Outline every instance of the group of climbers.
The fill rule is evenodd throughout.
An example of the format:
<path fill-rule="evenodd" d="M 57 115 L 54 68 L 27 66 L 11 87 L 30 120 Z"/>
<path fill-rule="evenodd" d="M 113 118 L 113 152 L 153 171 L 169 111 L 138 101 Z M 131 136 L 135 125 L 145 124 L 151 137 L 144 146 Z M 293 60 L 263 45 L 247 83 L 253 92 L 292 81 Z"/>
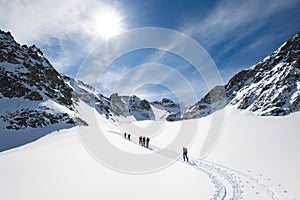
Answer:
<path fill-rule="evenodd" d="M 139 144 L 147 148 L 149 148 L 149 145 L 150 139 L 151 138 L 147 137 L 140 136 L 139 139 Z"/>
<path fill-rule="evenodd" d="M 139 144 L 147 148 L 149 148 L 149 146 L 150 138 L 148 137 L 140 136 L 139 139 Z M 186 147 L 183 147 L 183 160 L 189 162 L 188 157 L 187 155 L 188 151 Z M 124 136 L 124 138 L 130 140 L 131 140 L 131 134 L 127 134 L 125 131 Z"/>
<path fill-rule="evenodd" d="M 127 134 L 126 131 L 124 134 L 124 138 L 130 140 L 131 140 L 131 134 Z"/>

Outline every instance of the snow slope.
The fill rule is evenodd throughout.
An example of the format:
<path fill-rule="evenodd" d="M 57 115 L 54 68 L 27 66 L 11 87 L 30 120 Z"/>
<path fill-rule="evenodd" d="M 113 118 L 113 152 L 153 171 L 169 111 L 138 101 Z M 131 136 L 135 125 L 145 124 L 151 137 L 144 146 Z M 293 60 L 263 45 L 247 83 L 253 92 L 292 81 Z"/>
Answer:
<path fill-rule="evenodd" d="M 238 177 L 238 185 L 242 190 L 244 199 L 296 199 L 300 198 L 300 194 L 298 190 L 300 186 L 300 176 L 299 172 L 300 166 L 300 156 L 299 158 L 300 147 L 299 143 L 300 137 L 298 133 L 300 116 L 300 112 L 284 117 L 275 117 L 273 116 L 265 117 L 258 116 L 248 111 L 237 110 L 229 105 L 226 109 L 226 115 L 221 137 L 212 153 L 206 159 L 201 161 L 204 163 L 208 162 L 214 166 L 233 174 Z M 182 123 L 189 127 L 196 119 L 179 122 L 165 123 L 159 135 L 155 135 L 151 138 L 151 142 L 161 147 L 166 146 L 173 141 Z M 212 121 L 212 116 L 207 116 L 199 120 L 199 129 L 196 137 L 189 148 L 189 153 L 196 161 L 199 156 L 201 148 Z M 135 134 L 142 132 L 135 127 L 141 127 L 144 123 L 146 127 L 150 125 L 143 122 L 136 122 L 131 128 L 126 125 L 124 129 L 133 131 L 137 130 Z M 161 122 L 151 122 L 151 127 L 156 126 L 153 124 L 158 124 Z"/>
<path fill-rule="evenodd" d="M 300 194 L 297 189 L 300 185 L 300 179 L 298 171 L 300 167 L 299 150 L 299 136 L 297 132 L 300 113 L 295 113 L 287 117 L 258 117 L 245 112 L 235 111 L 228 108 L 222 136 L 215 149 L 207 159 L 201 160 L 197 158 L 201 148 L 202 142 L 211 121 L 209 116 L 201 119 L 197 136 L 189 148 L 190 163 L 183 162 L 178 152 L 168 151 L 159 152 L 159 149 L 172 141 L 180 123 L 193 123 L 192 119 L 181 122 L 164 122 L 159 134 L 151 134 L 150 150 L 136 144 L 136 137 L 142 132 L 132 133 L 132 141 L 124 140 L 122 127 L 117 127 L 104 117 L 93 110 L 95 109 L 80 101 L 77 106 L 80 116 L 90 125 L 60 131 L 52 133 L 33 143 L 4 152 L 0 153 L 0 189 L 1 199 L 101 199 L 239 199 L 300 199 Z M 125 151 L 136 154 L 150 154 L 158 152 L 160 156 L 178 159 L 173 165 L 152 173 L 137 175 L 119 172 L 106 167 L 95 160 L 83 147 L 77 134 L 78 130 L 87 134 L 99 132 L 99 123 L 106 137 L 112 144 Z M 145 121 L 131 123 L 135 127 L 145 128 L 150 124 L 163 122 Z M 94 123 L 93 119 L 94 113 L 98 121 Z"/>
<path fill-rule="evenodd" d="M 26 144 L 44 136 L 54 131 L 67 128 L 70 128 L 74 126 L 74 124 L 69 122 L 70 121 L 70 117 L 76 119 L 76 113 L 64 106 L 50 99 L 43 101 L 32 101 L 24 99 L 18 98 L 14 98 L 8 99 L 2 98 L 0 100 L 0 104 L 5 106 L 1 107 L 0 112 L 0 118 L 5 120 L 5 122 L 1 121 L 0 126 L 0 151 L 4 151 L 13 148 Z M 29 127 L 27 127 L 21 123 L 17 124 L 18 125 L 12 124 L 16 121 L 23 122 L 23 118 L 26 118 L 26 124 L 33 124 Z M 16 127 L 21 129 L 19 130 L 10 130 L 6 127 Z"/>
<path fill-rule="evenodd" d="M 213 186 L 206 175 L 193 170 L 188 166 L 181 163 L 177 163 L 167 169 L 150 174 L 136 175 L 132 175 L 115 171 L 105 167 L 91 157 L 81 144 L 77 134 L 78 129 L 72 128 L 50 134 L 39 140 L 33 143 L 1 153 L 0 156 L 0 187 L 1 199 L 31 199 L 124 199 L 168 199 L 205 199 L 213 194 L 214 190 Z M 132 143 L 115 134 L 107 134 L 107 137 L 117 145 L 130 149 L 131 151 L 149 153 L 148 150 Z M 119 130 L 99 114 L 99 119 L 102 119 L 102 127 L 106 132 Z M 88 106 L 80 102 L 81 112 L 84 118 L 89 113 L 93 113 L 93 108 Z M 98 131 L 94 125 L 78 127 L 82 131 Z M 89 124 L 91 120 L 85 118 Z M 188 186 L 183 190 L 184 185 Z"/>
<path fill-rule="evenodd" d="M 234 111 L 228 107 L 230 117 L 226 118 L 222 136 L 215 149 L 207 159 L 222 161 L 220 162 L 233 167 L 240 168 L 250 176 L 254 177 L 269 187 L 272 188 L 280 199 L 300 199 L 300 175 L 299 171 L 300 167 L 300 159 L 299 155 L 300 151 L 300 140 L 299 129 L 300 113 L 298 112 L 288 116 L 282 117 L 276 117 L 272 116 L 266 117 L 259 117 L 247 112 L 242 113 L 238 111 Z M 250 181 L 246 187 L 254 187 L 255 181 Z"/>

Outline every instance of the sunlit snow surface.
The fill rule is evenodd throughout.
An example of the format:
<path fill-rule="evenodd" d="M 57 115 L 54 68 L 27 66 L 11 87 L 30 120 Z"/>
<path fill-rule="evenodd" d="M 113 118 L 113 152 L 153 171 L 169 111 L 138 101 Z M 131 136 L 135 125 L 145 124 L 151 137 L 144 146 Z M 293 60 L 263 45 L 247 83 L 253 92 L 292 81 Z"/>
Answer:
<path fill-rule="evenodd" d="M 94 108 L 79 102 L 78 109 L 83 119 L 90 123 L 95 114 L 99 124 L 90 124 L 90 126 L 62 130 L 48 135 L 35 142 L 24 146 L 0 153 L 0 189 L 1 199 L 26 199 L 30 200 L 39 199 L 159 199 L 248 199 L 253 200 L 284 199 L 299 199 L 300 176 L 299 171 L 300 167 L 299 146 L 300 137 L 298 133 L 300 117 L 300 112 L 284 117 L 258 117 L 247 113 L 226 108 L 226 116 L 221 138 L 212 152 L 206 159 L 202 160 L 197 159 L 206 133 L 211 123 L 210 117 L 202 118 L 197 136 L 189 148 L 190 163 L 184 163 L 181 158 L 169 167 L 152 173 L 137 175 L 119 172 L 106 167 L 95 160 L 84 148 L 78 135 L 78 131 L 93 132 L 98 132 L 100 126 L 108 140 L 120 149 L 137 154 L 150 154 L 165 146 L 172 141 L 180 122 L 165 123 L 160 133 L 151 136 L 150 146 L 153 151 L 135 144 L 135 135 L 140 135 L 132 130 L 132 141 L 124 140 L 122 127 L 117 127 L 102 116 L 94 112 Z M 146 127 L 152 122 L 146 121 L 137 122 L 139 127 Z M 165 152 L 161 156 L 172 157 L 172 152 Z M 192 123 L 188 119 L 182 123 Z"/>

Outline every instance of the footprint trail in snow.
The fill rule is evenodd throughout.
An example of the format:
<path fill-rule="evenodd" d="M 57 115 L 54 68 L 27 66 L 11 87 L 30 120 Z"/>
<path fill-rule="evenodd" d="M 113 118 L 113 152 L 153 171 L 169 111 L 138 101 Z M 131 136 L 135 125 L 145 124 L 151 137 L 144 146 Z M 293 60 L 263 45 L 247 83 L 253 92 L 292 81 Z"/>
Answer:
<path fill-rule="evenodd" d="M 206 175 L 214 186 L 215 190 L 212 200 L 238 200 L 248 198 L 249 194 L 252 198 L 254 197 L 257 199 L 265 199 L 265 198 L 273 200 L 279 200 L 279 198 L 273 189 L 272 189 L 265 184 L 261 183 L 261 181 L 256 178 L 251 176 L 240 170 L 210 161 L 189 156 L 190 161 L 188 162 L 183 161 L 181 154 L 177 152 L 166 149 L 163 149 L 155 145 L 150 144 L 149 150 L 153 151 L 167 157 L 186 164 L 195 169 Z M 132 138 L 131 142 L 132 142 L 138 145 L 138 138 Z M 245 187 L 251 187 L 249 191 L 249 188 L 246 195 Z"/>

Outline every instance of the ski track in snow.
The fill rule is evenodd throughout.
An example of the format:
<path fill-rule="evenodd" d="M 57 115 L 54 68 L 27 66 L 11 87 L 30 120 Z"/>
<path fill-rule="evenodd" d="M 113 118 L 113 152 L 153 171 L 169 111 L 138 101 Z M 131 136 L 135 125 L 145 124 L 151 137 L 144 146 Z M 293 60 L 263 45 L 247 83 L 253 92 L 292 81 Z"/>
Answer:
<path fill-rule="evenodd" d="M 212 200 L 228 200 L 226 199 L 233 200 L 237 200 L 244 199 L 243 192 L 241 184 L 241 177 L 251 181 L 257 186 L 258 186 L 264 190 L 272 200 L 279 200 L 279 198 L 273 190 L 265 184 L 261 183 L 258 179 L 249 175 L 242 171 L 225 165 L 202 159 L 190 156 L 189 157 L 190 162 L 185 162 L 181 157 L 180 153 L 166 149 L 162 149 L 156 145 L 150 144 L 149 146 L 149 150 L 153 151 L 169 158 L 175 159 L 177 161 L 186 164 L 207 175 L 211 182 L 215 188 L 215 193 L 211 199 Z M 132 137 L 130 141 L 135 144 L 139 145 L 138 138 Z M 119 135 L 122 137 L 124 136 L 120 133 L 114 133 Z"/>

